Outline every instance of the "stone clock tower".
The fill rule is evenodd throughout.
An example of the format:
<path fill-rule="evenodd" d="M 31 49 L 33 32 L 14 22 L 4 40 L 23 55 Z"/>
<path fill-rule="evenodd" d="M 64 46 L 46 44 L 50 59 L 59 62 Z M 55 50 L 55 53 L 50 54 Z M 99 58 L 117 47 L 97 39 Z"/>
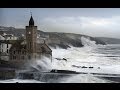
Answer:
<path fill-rule="evenodd" d="M 37 46 L 36 40 L 37 42 L 36 38 L 37 40 L 37 26 L 34 26 L 34 21 L 32 15 L 31 16 L 29 22 L 29 26 L 26 26 L 26 49 L 28 56 L 27 54 L 28 58 L 28 59 L 32 59 L 36 58 L 36 54 L 37 52 L 36 51 L 36 46 L 37 48 L 36 44 Z"/>

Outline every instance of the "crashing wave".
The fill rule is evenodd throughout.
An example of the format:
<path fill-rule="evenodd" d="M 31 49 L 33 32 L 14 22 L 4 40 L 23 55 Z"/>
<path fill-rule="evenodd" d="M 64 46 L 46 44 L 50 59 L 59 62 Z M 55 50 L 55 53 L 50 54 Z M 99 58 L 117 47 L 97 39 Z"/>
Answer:
<path fill-rule="evenodd" d="M 32 62 L 28 64 L 30 64 L 28 69 L 38 71 L 42 72 L 40 71 L 50 71 L 52 67 L 51 64 L 51 60 L 50 59 L 46 57 L 41 57 L 43 58 L 35 60 Z"/>
<path fill-rule="evenodd" d="M 96 46 L 96 42 L 89 39 L 91 38 L 87 37 L 83 37 L 82 35 L 81 40 L 82 45 L 87 46 L 92 46 L 92 47 Z"/>

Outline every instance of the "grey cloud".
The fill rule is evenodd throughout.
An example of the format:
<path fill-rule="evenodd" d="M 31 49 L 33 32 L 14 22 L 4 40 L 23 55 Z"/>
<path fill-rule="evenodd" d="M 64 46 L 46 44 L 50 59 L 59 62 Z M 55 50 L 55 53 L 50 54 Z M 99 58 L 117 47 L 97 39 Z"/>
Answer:
<path fill-rule="evenodd" d="M 44 18 L 41 22 L 41 29 L 45 30 L 43 31 L 54 32 L 61 32 L 76 33 L 89 35 L 93 36 L 102 37 L 111 37 L 120 38 L 119 36 L 120 32 L 120 16 L 116 16 L 107 18 L 103 18 L 91 17 L 77 16 L 79 17 L 65 17 L 49 18 L 51 17 L 47 18 Z"/>

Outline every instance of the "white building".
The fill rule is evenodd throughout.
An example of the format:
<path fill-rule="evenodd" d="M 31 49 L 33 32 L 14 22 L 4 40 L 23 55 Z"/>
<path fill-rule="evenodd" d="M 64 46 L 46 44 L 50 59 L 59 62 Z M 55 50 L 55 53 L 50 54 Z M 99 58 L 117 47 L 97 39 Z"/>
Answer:
<path fill-rule="evenodd" d="M 5 39 L 6 40 L 15 40 L 19 39 L 12 34 L 7 34 L 3 36 Z"/>
<path fill-rule="evenodd" d="M 6 34 L 2 35 L 4 36 L 0 35 L 0 49 L 1 57 L 0 58 L 5 60 L 9 60 L 8 56 L 9 52 L 9 50 L 11 47 L 13 45 L 6 42 L 3 41 L 8 40 L 17 40 L 17 37 L 12 36 L 14 35 L 9 35 Z"/>
<path fill-rule="evenodd" d="M 1 42 L 0 45 L 0 52 L 5 53 L 9 53 L 9 50 L 12 45 L 7 43 Z M 7 34 L 3 34 L 5 35 L 3 36 L 0 35 L 0 40 L 4 41 L 5 40 L 17 40 L 17 37 L 15 37 L 11 34 L 12 35 L 8 34 L 10 35 Z"/>

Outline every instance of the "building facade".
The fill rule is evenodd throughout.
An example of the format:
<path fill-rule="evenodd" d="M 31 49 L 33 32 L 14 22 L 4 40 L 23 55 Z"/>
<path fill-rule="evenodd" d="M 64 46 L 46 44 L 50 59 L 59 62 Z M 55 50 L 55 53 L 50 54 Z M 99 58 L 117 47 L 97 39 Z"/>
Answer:
<path fill-rule="evenodd" d="M 31 16 L 29 21 L 29 25 L 27 26 L 26 27 L 26 39 L 24 40 L 16 40 L 16 41 L 12 46 L 9 51 L 10 53 L 9 52 L 10 56 L 10 60 L 15 60 L 13 61 L 20 60 L 32 60 L 39 59 L 43 56 L 46 56 L 52 59 L 52 51 L 45 42 L 41 43 L 38 43 L 37 36 L 37 26 L 34 25 L 34 21 L 32 16 Z"/>
<path fill-rule="evenodd" d="M 12 44 L 10 43 L 9 42 L 4 36 L 0 35 L 0 60 L 7 60 L 8 62 L 9 58 L 9 49 L 11 48 Z"/>

